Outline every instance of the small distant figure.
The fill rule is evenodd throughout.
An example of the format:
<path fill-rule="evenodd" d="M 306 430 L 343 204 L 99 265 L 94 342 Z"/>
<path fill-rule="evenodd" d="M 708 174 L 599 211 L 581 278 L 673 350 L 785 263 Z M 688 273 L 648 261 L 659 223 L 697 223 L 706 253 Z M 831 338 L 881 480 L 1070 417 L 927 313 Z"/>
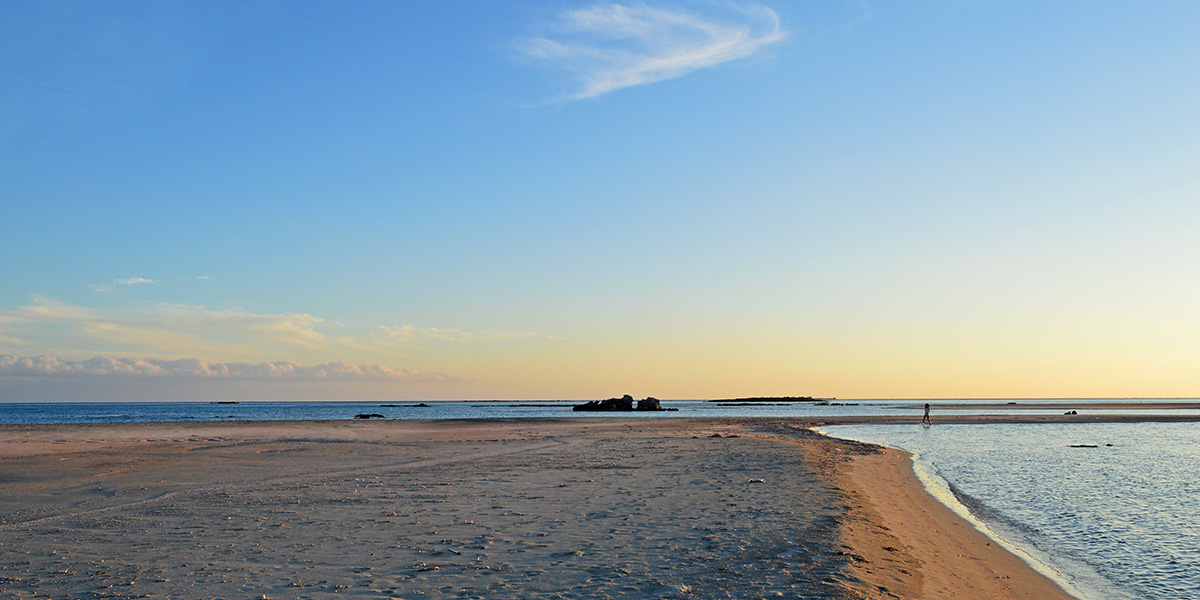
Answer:
<path fill-rule="evenodd" d="M 930 404 L 926 403 L 924 406 L 924 415 L 922 419 L 922 425 L 927 426 L 931 426 L 930 409 Z"/>

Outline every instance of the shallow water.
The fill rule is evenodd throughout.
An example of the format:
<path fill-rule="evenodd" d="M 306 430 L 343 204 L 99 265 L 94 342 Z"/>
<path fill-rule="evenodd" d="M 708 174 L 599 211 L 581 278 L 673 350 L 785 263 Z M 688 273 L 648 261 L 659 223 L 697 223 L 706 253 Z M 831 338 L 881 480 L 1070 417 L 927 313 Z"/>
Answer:
<path fill-rule="evenodd" d="M 932 427 L 881 425 L 827 427 L 828 435 L 898 447 L 916 453 L 918 465 L 944 479 L 962 505 L 997 534 L 1059 572 L 1087 600 L 1114 599 L 1180 600 L 1200 598 L 1200 430 L 1200 423 L 1125 423 L 1117 424 L 1006 424 L 936 425 Z"/>

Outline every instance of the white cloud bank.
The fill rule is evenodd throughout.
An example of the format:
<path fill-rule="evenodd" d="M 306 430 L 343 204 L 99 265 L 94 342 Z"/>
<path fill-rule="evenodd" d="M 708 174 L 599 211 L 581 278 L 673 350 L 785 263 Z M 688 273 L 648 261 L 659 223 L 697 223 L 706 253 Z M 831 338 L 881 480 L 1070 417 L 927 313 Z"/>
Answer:
<path fill-rule="evenodd" d="M 518 46 L 525 56 L 575 74 L 579 87 L 570 99 L 592 98 L 624 88 L 676 78 L 697 70 L 752 56 L 766 47 L 783 41 L 787 35 L 781 28 L 779 17 L 772 9 L 759 5 L 714 5 L 710 8 L 721 10 L 700 15 L 679 9 L 656 8 L 643 4 L 626 5 L 610 3 L 564 12 L 552 34 L 522 39 Z"/>
<path fill-rule="evenodd" d="M 252 363 L 235 362 L 217 363 L 194 358 L 168 360 L 149 358 L 119 358 L 95 357 L 86 360 L 74 361 L 52 356 L 23 357 L 12 355 L 0 355 L 0 377 L 51 377 L 76 376 L 99 377 L 196 379 L 258 381 L 397 381 L 418 382 L 461 381 L 460 377 L 439 373 L 425 373 L 409 369 L 394 369 L 380 365 L 359 365 L 342 362 L 333 362 L 306 367 L 287 361 Z"/>

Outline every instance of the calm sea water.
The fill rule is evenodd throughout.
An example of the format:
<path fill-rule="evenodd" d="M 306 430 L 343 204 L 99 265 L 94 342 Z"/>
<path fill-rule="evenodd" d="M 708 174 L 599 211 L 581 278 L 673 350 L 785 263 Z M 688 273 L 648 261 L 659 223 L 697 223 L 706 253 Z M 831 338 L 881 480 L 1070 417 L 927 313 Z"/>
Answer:
<path fill-rule="evenodd" d="M 663 407 L 677 409 L 672 412 L 629 413 L 573 412 L 570 408 L 579 401 L 475 401 L 319 402 L 313 401 L 291 402 L 158 402 L 0 403 L 0 424 L 38 424 L 71 423 L 281 420 L 324 420 L 353 419 L 358 414 L 379 414 L 390 419 L 465 419 L 486 418 L 601 417 L 624 416 L 641 418 L 738 416 L 819 418 L 852 415 L 920 415 L 922 400 L 872 400 L 838 401 L 823 405 L 810 402 L 796 402 L 749 406 L 722 406 L 714 402 L 691 400 L 663 400 Z M 1021 409 L 956 410 L 956 414 L 1061 414 L 1063 410 L 1030 408 L 1040 403 L 1054 403 L 1062 400 L 1023 400 Z M 1200 411 L 1200 400 L 1194 409 L 1090 409 L 1095 413 L 1194 414 Z M 940 400 L 932 404 L 969 402 L 962 400 Z M 1120 400 L 1133 403 L 1150 402 L 1137 400 Z M 980 403 L 993 403 L 997 400 L 981 400 Z"/>
<path fill-rule="evenodd" d="M 725 406 L 703 401 L 663 401 L 663 407 L 677 409 L 670 412 L 574 412 L 571 407 L 579 401 L 430 401 L 425 403 L 404 401 L 392 402 L 276 402 L 225 403 L 201 402 L 57 403 L 0 403 L 0 424 L 105 423 L 128 422 L 233 421 L 264 420 L 272 421 L 353 419 L 357 414 L 377 414 L 389 419 L 486 419 L 491 418 L 608 417 L 617 416 L 639 418 L 738 416 L 797 416 L 801 417 L 858 414 L 894 414 L 904 406 L 910 406 L 912 402 L 872 401 L 816 405 L 810 402 L 785 403 L 781 405 Z"/>
<path fill-rule="evenodd" d="M 1125 423 L 1109 424 L 938 425 L 926 429 L 919 426 L 843 426 L 826 428 L 829 435 L 901 448 L 917 454 L 916 466 L 929 477 L 928 488 L 946 487 L 952 496 L 943 500 L 968 512 L 995 535 L 1027 553 L 1030 559 L 1056 572 L 1086 600 L 1179 600 L 1200 598 L 1200 423 Z"/>

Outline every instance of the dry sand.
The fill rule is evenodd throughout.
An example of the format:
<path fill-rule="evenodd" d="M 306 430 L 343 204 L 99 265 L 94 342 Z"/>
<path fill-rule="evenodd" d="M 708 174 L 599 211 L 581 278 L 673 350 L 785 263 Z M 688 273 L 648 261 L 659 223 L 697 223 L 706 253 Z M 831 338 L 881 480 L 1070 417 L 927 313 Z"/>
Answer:
<path fill-rule="evenodd" d="M 1066 594 L 924 493 L 903 454 L 819 437 L 798 421 L 774 419 L 566 419 L 518 420 L 0 426 L 0 598 L 766 598 L 1067 598 Z"/>

